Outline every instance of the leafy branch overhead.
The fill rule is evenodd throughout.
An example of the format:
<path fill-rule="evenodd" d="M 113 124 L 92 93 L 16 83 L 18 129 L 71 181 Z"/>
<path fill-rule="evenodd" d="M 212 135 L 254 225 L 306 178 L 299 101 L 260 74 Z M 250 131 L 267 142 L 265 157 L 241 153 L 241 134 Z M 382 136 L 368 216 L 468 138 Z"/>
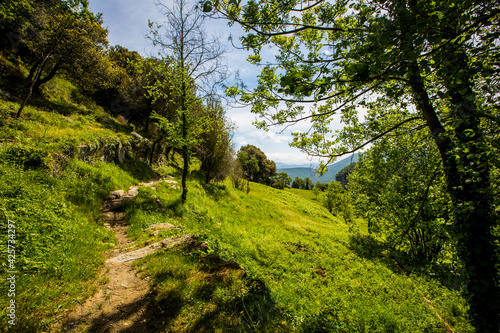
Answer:
<path fill-rule="evenodd" d="M 500 8 L 498 2 L 486 0 L 477 1 L 423 0 L 383 1 L 289 1 L 257 0 L 244 2 L 222 1 L 203 1 L 204 10 L 213 17 L 228 19 L 230 25 L 239 24 L 247 33 L 239 39 L 243 47 L 253 51 L 248 62 L 262 67 L 257 86 L 249 92 L 241 83 L 229 89 L 228 93 L 242 103 L 250 105 L 254 113 L 263 118 L 258 126 L 291 125 L 304 120 L 312 124 L 308 133 L 297 132 L 292 145 L 314 156 L 323 156 L 329 164 L 338 156 L 369 147 L 386 137 L 423 135 L 437 150 L 440 161 L 439 170 L 445 174 L 445 190 L 452 200 L 453 225 L 460 257 L 468 273 L 471 314 L 478 332 L 498 332 L 500 324 L 500 300 L 498 270 L 490 268 L 498 266 L 498 248 L 493 231 L 498 224 L 495 212 L 499 208 L 493 194 L 497 192 L 499 160 L 497 145 L 498 90 L 500 79 L 498 63 L 500 32 Z M 335 131 L 330 124 L 339 119 L 344 128 Z M 274 58 L 266 58 L 265 46 L 272 46 Z M 426 209 L 418 209 L 419 215 Z"/>

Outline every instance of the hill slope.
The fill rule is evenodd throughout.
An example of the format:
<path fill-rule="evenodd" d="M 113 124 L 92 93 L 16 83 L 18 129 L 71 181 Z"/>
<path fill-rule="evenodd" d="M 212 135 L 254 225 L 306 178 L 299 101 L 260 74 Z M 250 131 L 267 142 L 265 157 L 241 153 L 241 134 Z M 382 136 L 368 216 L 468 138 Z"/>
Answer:
<path fill-rule="evenodd" d="M 288 191 L 283 191 L 257 184 L 251 184 L 251 192 L 247 194 L 235 189 L 228 182 L 225 189 L 204 188 L 192 181 L 190 185 L 190 198 L 186 206 L 147 216 L 139 213 L 145 209 L 161 211 L 161 207 L 176 207 L 179 193 L 167 186 L 157 187 L 155 191 L 143 191 L 139 194 L 143 203 L 128 208 L 132 229 L 135 224 L 147 225 L 163 220 L 181 226 L 184 233 L 202 235 L 209 245 L 209 251 L 226 260 L 234 260 L 244 268 L 250 281 L 257 281 L 267 291 L 257 303 L 248 301 L 239 321 L 252 320 L 256 331 L 337 332 L 427 332 L 447 332 L 442 319 L 461 332 L 469 332 L 471 328 L 464 316 L 466 304 L 459 292 L 450 290 L 425 274 L 411 274 L 411 280 L 401 268 L 404 258 L 395 259 L 379 241 L 365 234 L 353 233 L 349 230 L 364 230 L 366 225 L 349 226 L 334 217 L 322 206 Z M 166 267 L 166 262 L 176 262 L 169 252 L 147 260 L 146 274 L 150 275 L 160 296 L 167 297 L 182 284 L 187 289 L 192 278 L 180 281 L 165 290 L 164 277 L 175 275 L 175 269 Z M 189 320 L 181 315 L 172 321 L 169 332 L 190 331 Z M 243 302 L 250 297 L 252 288 L 244 287 L 242 293 L 229 293 L 224 296 Z M 186 306 L 179 312 L 192 313 L 198 309 L 186 299 Z M 221 300 L 220 311 L 237 311 L 231 307 Z M 175 329 L 176 325 L 186 325 L 181 329 Z M 224 292 L 214 290 L 214 296 Z M 151 205 L 155 200 L 161 203 Z"/>
<path fill-rule="evenodd" d="M 219 332 L 251 330 L 261 332 L 447 332 L 444 322 L 461 332 L 473 332 L 465 315 L 467 306 L 459 291 L 450 289 L 441 282 L 449 280 L 450 276 L 428 274 L 429 268 L 407 263 L 403 256 L 385 247 L 381 241 L 362 232 L 366 227 L 362 221 L 347 226 L 318 203 L 287 190 L 283 191 L 253 183 L 248 194 L 235 189 L 231 184 L 203 186 L 195 179 L 190 179 L 187 205 L 179 204 L 180 190 L 166 183 L 140 189 L 136 200 L 121 206 L 130 225 L 127 232 L 140 248 L 158 238 L 194 234 L 207 244 L 207 249 L 161 251 L 136 263 L 153 288 L 144 301 L 155 311 L 143 320 L 152 320 L 151 332 L 215 331 Z M 119 126 L 104 126 L 96 121 L 104 115 L 83 110 L 86 116 L 76 112 L 65 116 L 29 107 L 20 121 L 13 118 L 15 103 L 2 102 L 1 131 L 4 141 L 1 151 L 0 180 L 2 222 L 15 221 L 18 246 L 16 266 L 22 274 L 18 275 L 16 301 L 17 332 L 50 331 L 60 312 L 73 308 L 97 291 L 96 284 L 106 289 L 106 280 L 97 280 L 103 264 L 102 253 L 117 241 L 103 226 L 99 210 L 101 201 L 111 190 L 122 189 L 157 175 L 146 164 L 132 160 L 121 165 L 90 159 L 90 164 L 67 156 L 66 152 L 92 142 L 121 142 L 129 139 Z M 148 227 L 165 221 L 179 227 L 173 231 L 154 233 Z M 7 298 L 1 298 L 1 329 L 7 329 Z M 6 253 L 7 235 L 4 231 L 1 236 L 2 252 Z M 5 260 L 0 277 L 6 279 Z"/>

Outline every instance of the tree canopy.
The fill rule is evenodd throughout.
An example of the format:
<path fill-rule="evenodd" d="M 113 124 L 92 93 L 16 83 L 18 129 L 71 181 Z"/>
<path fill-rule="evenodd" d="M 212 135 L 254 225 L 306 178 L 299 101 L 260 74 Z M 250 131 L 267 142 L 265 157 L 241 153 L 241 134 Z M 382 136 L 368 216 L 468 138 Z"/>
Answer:
<path fill-rule="evenodd" d="M 268 159 L 264 152 L 258 148 L 252 145 L 247 145 L 241 147 L 238 153 L 238 160 L 242 166 L 246 174 L 245 178 L 252 181 L 268 185 L 271 185 L 272 181 L 272 177 L 276 175 L 276 165 L 274 161 Z"/>
<path fill-rule="evenodd" d="M 498 2 L 461 0 L 343 1 L 330 2 L 320 0 L 313 2 L 299 0 L 285 1 L 259 0 L 242 3 L 238 1 L 204 1 L 204 9 L 241 25 L 247 34 L 241 38 L 242 46 L 254 51 L 248 61 L 262 66 L 257 87 L 249 92 L 242 86 L 231 87 L 228 93 L 253 106 L 251 111 L 262 116 L 261 127 L 277 124 L 291 124 L 301 121 L 311 121 L 312 131 L 295 133 L 294 146 L 314 156 L 325 158 L 326 164 L 339 156 L 359 150 L 400 128 L 406 136 L 421 131 L 429 137 L 439 152 L 441 165 L 446 181 L 446 189 L 453 203 L 453 221 L 459 253 L 468 273 L 471 314 L 477 330 L 483 332 L 499 332 L 500 299 L 498 281 L 498 256 L 493 233 L 499 221 L 495 213 L 498 158 L 498 97 L 499 77 L 498 51 L 500 10 Z M 275 59 L 261 59 L 264 45 L 276 47 Z M 334 131 L 329 124 L 338 116 L 345 128 Z"/>

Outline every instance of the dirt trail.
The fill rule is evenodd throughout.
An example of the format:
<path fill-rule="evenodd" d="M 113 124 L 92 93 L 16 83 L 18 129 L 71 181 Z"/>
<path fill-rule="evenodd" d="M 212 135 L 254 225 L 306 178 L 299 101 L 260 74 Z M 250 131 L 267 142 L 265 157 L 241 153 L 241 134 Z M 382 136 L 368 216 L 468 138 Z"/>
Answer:
<path fill-rule="evenodd" d="M 147 302 L 150 290 L 148 281 L 137 276 L 136 270 L 132 268 L 132 262 L 149 254 L 160 248 L 171 247 L 183 243 L 196 242 L 196 236 L 185 235 L 175 238 L 169 238 L 143 248 L 134 250 L 127 248 L 131 243 L 127 236 L 128 223 L 124 218 L 124 213 L 115 210 L 125 201 L 133 200 L 138 193 L 137 187 L 131 187 L 128 192 L 120 191 L 112 192 L 109 199 L 103 203 L 102 210 L 105 217 L 105 227 L 115 231 L 118 244 L 109 252 L 102 274 L 108 282 L 100 286 L 100 290 L 85 302 L 64 318 L 58 330 L 62 332 L 98 332 L 102 333 L 129 332 L 150 332 L 147 328 L 148 315 Z M 152 186 L 164 180 L 154 182 L 148 183 L 140 186 Z M 174 181 L 165 179 L 166 182 L 176 186 Z"/>

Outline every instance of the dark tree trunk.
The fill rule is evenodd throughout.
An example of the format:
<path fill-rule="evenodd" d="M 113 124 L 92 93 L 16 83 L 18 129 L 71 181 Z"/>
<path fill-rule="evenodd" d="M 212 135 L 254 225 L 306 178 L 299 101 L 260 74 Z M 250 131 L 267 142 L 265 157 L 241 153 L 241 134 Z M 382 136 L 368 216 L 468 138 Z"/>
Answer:
<path fill-rule="evenodd" d="M 170 156 L 169 156 L 171 151 L 172 151 L 173 148 L 170 146 L 169 145 L 166 149 L 165 153 L 166 161 L 169 162 Z"/>
<path fill-rule="evenodd" d="M 51 70 L 47 76 L 36 81 L 36 82 L 34 85 L 33 89 L 36 93 L 40 94 L 40 87 L 41 85 L 46 83 L 53 79 L 54 77 L 57 73 L 60 68 L 59 62 L 57 62 L 53 68 Z"/>
<path fill-rule="evenodd" d="M 188 148 L 186 142 L 182 147 L 183 164 L 182 181 L 182 190 L 183 188 L 181 200 L 183 204 L 184 203 L 185 203 L 187 199 L 187 191 L 188 193 L 187 184 L 187 179 L 189 168 L 189 153 Z M 182 119 L 182 134 L 184 142 L 187 140 L 187 121 L 186 117 L 185 110 L 183 110 Z"/>
<path fill-rule="evenodd" d="M 20 107 L 16 115 L 16 118 L 19 118 L 27 102 L 31 96 L 33 91 L 34 87 L 39 79 L 39 78 L 47 60 L 48 60 L 51 54 L 51 52 L 49 52 L 44 58 L 42 61 L 34 78 L 31 82 L 29 86 L 27 94 Z"/>
<path fill-rule="evenodd" d="M 463 261 L 468 275 L 468 289 L 472 319 L 478 332 L 496 333 L 500 332 L 500 296 L 498 266 L 498 250 L 495 245 L 494 228 L 498 222 L 495 218 L 492 197 L 493 197 L 490 174 L 490 163 L 488 155 L 488 146 L 480 125 L 480 118 L 477 110 L 475 94 L 473 90 L 468 71 L 468 57 L 464 52 L 458 51 L 453 54 L 454 58 L 447 69 L 452 75 L 443 75 L 445 85 L 450 93 L 453 117 L 458 123 L 454 130 L 458 147 L 453 154 L 448 155 L 448 160 L 458 160 L 458 167 L 448 171 L 448 189 L 454 202 L 456 231 L 458 239 L 460 257 Z"/>
<path fill-rule="evenodd" d="M 30 70 L 30 72 L 27 79 L 29 83 L 33 82 L 33 79 L 35 75 L 40 64 L 40 62 L 36 62 L 32 67 Z"/>
<path fill-rule="evenodd" d="M 409 80 L 417 106 L 424 116 L 441 155 L 447 181 L 447 188 L 452 198 L 454 211 L 454 225 L 457 239 L 459 255 L 464 264 L 468 277 L 467 289 L 470 299 L 470 312 L 477 332 L 486 333 L 498 333 L 500 324 L 500 298 L 497 267 L 498 259 L 494 241 L 493 229 L 497 222 L 494 216 L 493 211 L 489 164 L 487 153 L 484 149 L 486 145 L 480 126 L 476 108 L 473 98 L 474 94 L 467 78 L 448 77 L 447 87 L 452 97 L 451 102 L 455 108 L 454 118 L 461 121 L 455 129 L 454 145 L 446 134 L 429 99 L 420 74 L 416 74 Z M 418 66 L 414 65 L 412 69 L 413 73 L 419 73 Z M 452 65 L 461 68 L 466 68 L 466 63 L 461 67 L 454 61 Z M 460 82 L 459 87 L 455 82 Z"/>

